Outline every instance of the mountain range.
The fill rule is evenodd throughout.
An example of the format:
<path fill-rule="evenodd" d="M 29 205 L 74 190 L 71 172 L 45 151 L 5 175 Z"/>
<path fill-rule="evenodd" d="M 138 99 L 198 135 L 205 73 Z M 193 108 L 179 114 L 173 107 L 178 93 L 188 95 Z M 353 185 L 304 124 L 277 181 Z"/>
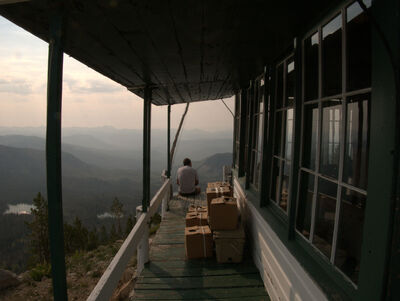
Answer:
<path fill-rule="evenodd" d="M 114 197 L 118 197 L 123 203 L 126 209 L 133 213 L 135 207 L 141 203 L 142 173 L 141 132 L 136 130 L 120 130 L 108 127 L 104 128 L 80 129 L 74 128 L 67 130 L 62 139 L 63 204 L 66 217 L 72 217 L 77 214 L 85 215 L 85 219 L 95 220 L 97 214 L 105 212 L 109 208 Z M 0 210 L 4 211 L 7 204 L 29 203 L 38 191 L 46 195 L 45 150 L 45 139 L 40 136 L 32 136 L 34 129 L 39 133 L 39 128 L 33 128 L 22 130 L 0 128 L 0 133 L 9 133 L 0 137 L 0 189 L 2 193 L 0 197 Z M 232 142 L 224 132 L 208 134 L 202 131 L 186 131 L 186 138 L 179 141 L 172 171 L 172 178 L 184 157 L 188 156 L 192 159 L 194 167 L 198 169 L 199 176 L 204 189 L 206 181 L 215 181 L 220 179 L 222 175 L 222 165 L 231 165 L 231 152 Z M 161 171 L 166 168 L 166 139 L 159 129 L 152 138 L 151 187 L 153 195 L 161 185 L 160 177 Z"/>

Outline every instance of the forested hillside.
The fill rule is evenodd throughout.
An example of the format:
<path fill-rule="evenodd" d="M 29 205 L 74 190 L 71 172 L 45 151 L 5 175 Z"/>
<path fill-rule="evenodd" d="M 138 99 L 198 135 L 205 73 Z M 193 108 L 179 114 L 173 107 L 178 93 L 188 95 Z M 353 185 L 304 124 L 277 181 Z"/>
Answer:
<path fill-rule="evenodd" d="M 100 232 L 103 226 L 107 232 L 112 231 L 113 218 L 106 218 L 115 197 L 124 205 L 124 221 L 130 215 L 134 215 L 135 209 L 142 201 L 142 160 L 140 131 L 130 130 L 118 130 L 111 128 L 101 129 L 68 129 L 63 137 L 62 153 L 63 209 L 66 222 L 72 223 L 78 218 L 84 226 L 91 230 L 96 229 Z M 9 205 L 21 203 L 30 204 L 39 192 L 46 198 L 45 141 L 43 137 L 26 135 L 39 130 L 23 131 L 6 132 L 4 128 L 0 128 L 0 133 L 8 134 L 0 137 L 0 266 L 19 272 L 26 266 L 29 250 L 27 246 L 27 228 L 26 223 L 31 221 L 31 215 L 4 214 Z M 231 141 L 224 133 L 216 135 L 200 131 L 186 132 L 186 138 L 179 141 L 172 173 L 173 184 L 175 182 L 176 170 L 184 157 L 191 157 L 194 166 L 198 171 L 203 191 L 207 182 L 221 180 L 222 174 L 222 166 L 231 164 Z M 152 152 L 151 194 L 155 194 L 161 183 L 161 171 L 166 168 L 166 156 L 165 133 L 156 131 L 153 137 Z"/>

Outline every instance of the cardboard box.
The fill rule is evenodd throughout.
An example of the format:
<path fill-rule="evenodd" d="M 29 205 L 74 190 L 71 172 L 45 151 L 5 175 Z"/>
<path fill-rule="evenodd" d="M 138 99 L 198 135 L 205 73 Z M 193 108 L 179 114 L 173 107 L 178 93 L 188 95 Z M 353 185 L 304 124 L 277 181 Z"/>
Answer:
<path fill-rule="evenodd" d="M 189 259 L 200 258 L 213 257 L 213 239 L 211 231 L 208 226 L 196 226 L 192 227 L 185 227 L 185 245 L 186 257 Z"/>
<path fill-rule="evenodd" d="M 198 206 L 192 205 L 188 208 L 188 212 L 190 213 L 195 212 L 200 212 L 207 213 L 208 211 L 206 206 Z"/>
<path fill-rule="evenodd" d="M 207 188 L 206 191 L 207 207 L 209 215 L 210 213 L 210 205 L 212 200 L 219 197 L 226 196 L 232 196 L 232 192 L 230 188 L 226 187 L 220 187 L 216 188 Z"/>
<path fill-rule="evenodd" d="M 237 229 L 233 230 L 226 230 L 214 231 L 213 237 L 215 242 L 217 262 L 222 263 L 231 263 L 229 262 L 236 263 L 241 262 L 243 257 L 243 249 L 245 241 L 245 234 L 243 229 L 240 225 Z"/>
<path fill-rule="evenodd" d="M 232 197 L 221 197 L 212 200 L 210 205 L 209 218 L 209 225 L 212 230 L 233 230 L 237 228 L 238 220 L 239 215 L 237 206 L 236 199 Z"/>
<path fill-rule="evenodd" d="M 205 212 L 188 212 L 186 216 L 186 227 L 201 226 L 209 225 L 208 224 L 207 217 L 207 213 Z"/>
<path fill-rule="evenodd" d="M 231 186 L 229 182 L 209 182 L 207 185 L 208 188 L 212 188 L 225 187 L 231 188 Z"/>

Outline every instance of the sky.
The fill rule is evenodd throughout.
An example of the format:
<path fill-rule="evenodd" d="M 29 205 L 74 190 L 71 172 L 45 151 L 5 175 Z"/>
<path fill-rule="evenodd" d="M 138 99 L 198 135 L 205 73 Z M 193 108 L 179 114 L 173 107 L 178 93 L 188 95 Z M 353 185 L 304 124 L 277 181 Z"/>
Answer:
<path fill-rule="evenodd" d="M 30 127 L 45 126 L 46 120 L 46 96 L 47 74 L 48 44 L 0 16 L 0 126 L 11 127 Z M 116 128 L 133 129 L 141 129 L 143 125 L 143 102 L 141 98 L 130 92 L 126 88 L 96 72 L 69 56 L 64 54 L 62 116 L 62 127 L 89 127 L 112 126 Z M 233 125 L 233 117 L 220 100 L 216 101 L 206 101 L 191 104 L 184 125 L 186 129 L 200 129 L 208 131 L 218 131 L 231 130 Z M 167 123 L 167 107 L 152 106 L 152 128 L 159 129 L 165 128 Z M 171 106 L 171 127 L 176 129 L 185 106 L 184 104 Z M 233 112 L 234 102 L 232 98 L 224 100 Z"/>

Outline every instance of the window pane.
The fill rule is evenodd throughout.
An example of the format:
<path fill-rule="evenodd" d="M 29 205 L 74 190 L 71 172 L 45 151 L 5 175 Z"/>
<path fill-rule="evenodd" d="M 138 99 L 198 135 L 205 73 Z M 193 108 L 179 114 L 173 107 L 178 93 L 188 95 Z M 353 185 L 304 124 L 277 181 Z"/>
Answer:
<path fill-rule="evenodd" d="M 327 96 L 328 95 L 333 95 L 341 93 L 342 67 L 342 17 L 340 13 L 339 15 L 332 20 L 322 28 L 323 44 L 323 94 Z"/>
<path fill-rule="evenodd" d="M 319 67 L 318 60 L 319 54 L 318 56 L 319 41 L 318 32 L 308 38 L 304 40 L 304 54 L 305 64 L 304 68 L 305 74 L 305 99 L 308 100 L 316 99 L 318 96 L 318 81 Z"/>
<path fill-rule="evenodd" d="M 287 61 L 287 65 L 286 86 L 286 99 L 285 106 L 293 106 L 294 104 L 295 83 L 295 79 L 294 62 L 293 57 Z"/>
<path fill-rule="evenodd" d="M 293 109 L 289 109 L 284 113 L 285 117 L 285 124 L 284 151 L 285 157 L 287 160 L 291 160 L 292 145 L 293 135 Z"/>
<path fill-rule="evenodd" d="M 263 122 L 264 114 L 259 114 L 258 117 L 259 118 L 258 125 L 258 139 L 257 150 L 260 152 L 262 152 L 263 133 Z"/>
<path fill-rule="evenodd" d="M 340 214 L 339 233 L 338 231 L 337 246 L 335 256 L 335 265 L 343 271 L 354 283 L 358 282 L 359 269 L 360 265 L 361 250 L 363 229 L 365 214 L 366 196 L 348 189 L 343 189 Z"/>
<path fill-rule="evenodd" d="M 296 229 L 302 233 L 306 238 L 309 238 L 311 226 L 311 218 L 312 202 L 314 194 L 314 176 L 306 172 L 302 172 L 300 182 L 299 201 L 297 210 Z"/>
<path fill-rule="evenodd" d="M 275 96 L 276 98 L 276 107 L 277 109 L 282 108 L 283 104 L 283 87 L 284 89 L 283 82 L 283 74 L 284 76 L 283 69 L 283 64 L 280 64 L 277 68 L 277 88 Z"/>
<path fill-rule="evenodd" d="M 281 112 L 276 112 L 275 117 L 276 121 L 275 119 L 274 143 L 274 154 L 278 156 L 281 156 L 281 143 L 282 139 L 281 135 L 282 123 L 282 117 L 283 113 Z"/>
<path fill-rule="evenodd" d="M 348 100 L 347 109 L 347 122 L 345 152 L 344 161 L 343 180 L 349 184 L 363 189 L 367 189 L 368 167 L 369 137 L 369 104 L 370 94 L 365 94 L 363 95 L 354 96 Z"/>
<path fill-rule="evenodd" d="M 353 90 L 370 87 L 371 85 L 371 25 L 368 16 L 363 11 L 357 2 L 355 2 L 347 8 L 347 53 L 348 73 L 347 77 L 348 81 L 348 90 Z"/>
<path fill-rule="evenodd" d="M 252 147 L 253 149 L 258 147 L 257 146 L 258 140 L 257 142 L 258 136 L 258 132 L 259 128 L 258 123 L 259 120 L 258 115 L 254 115 L 253 118 L 253 134 L 252 139 L 253 137 Z"/>
<path fill-rule="evenodd" d="M 340 134 L 341 112 L 341 100 L 331 100 L 323 103 L 322 116 L 322 126 L 321 149 L 320 173 L 334 178 L 338 177 L 339 162 L 340 152 Z"/>
<path fill-rule="evenodd" d="M 283 168 L 282 173 L 281 185 L 279 202 L 279 206 L 286 212 L 287 212 L 288 205 L 289 185 L 290 165 L 291 164 L 287 162 L 283 162 L 282 165 Z"/>
<path fill-rule="evenodd" d="M 272 170 L 271 187 L 271 193 L 270 198 L 275 202 L 277 202 L 278 198 L 277 193 L 278 195 L 279 189 L 279 178 L 280 164 L 280 160 L 279 160 L 275 158 L 273 160 Z"/>
<path fill-rule="evenodd" d="M 325 255 L 330 259 L 335 219 L 336 202 L 337 192 L 337 185 L 329 181 L 323 179 L 319 179 L 318 186 L 318 190 L 316 207 L 315 218 L 315 227 L 313 240 L 313 244 Z"/>
<path fill-rule="evenodd" d="M 261 153 L 257 152 L 255 152 L 255 165 L 254 169 L 253 184 L 254 184 L 256 189 L 260 188 L 259 187 L 260 176 L 261 164 Z"/>
<path fill-rule="evenodd" d="M 302 166 L 310 169 L 315 170 L 316 157 L 317 149 L 318 125 L 319 113 L 318 104 L 308 105 L 304 106 L 304 118 L 303 141 L 303 151 L 302 158 L 303 156 Z"/>
<path fill-rule="evenodd" d="M 260 87 L 259 90 L 259 112 L 262 113 L 263 113 L 264 109 L 264 87 Z"/>

